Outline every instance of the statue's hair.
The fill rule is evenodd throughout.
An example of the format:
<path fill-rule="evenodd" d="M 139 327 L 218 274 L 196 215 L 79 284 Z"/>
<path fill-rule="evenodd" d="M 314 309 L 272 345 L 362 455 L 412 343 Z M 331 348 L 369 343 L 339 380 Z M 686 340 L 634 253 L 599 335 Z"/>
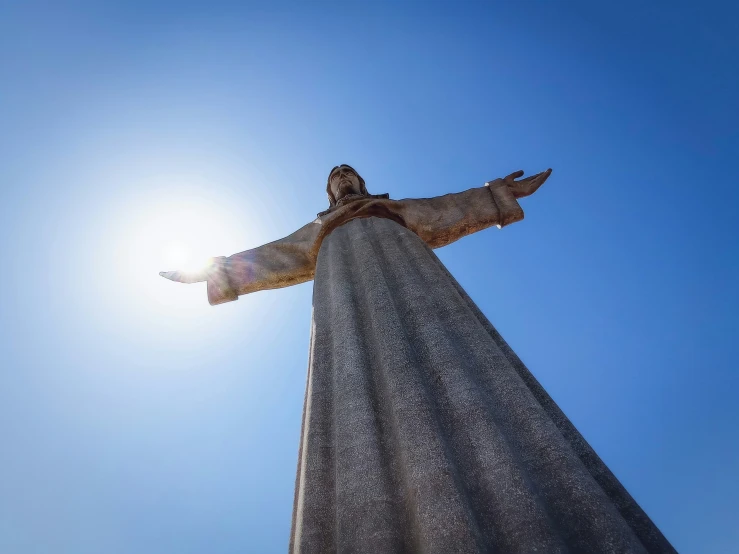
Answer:
<path fill-rule="evenodd" d="M 330 172 L 327 181 L 327 194 L 330 206 L 331 207 L 336 206 L 336 200 L 331 190 L 330 184 L 330 180 L 332 173 L 336 170 L 340 168 L 347 168 L 352 170 L 357 176 L 359 180 L 361 193 L 365 195 L 369 195 L 364 180 L 355 169 L 347 164 L 342 164 L 339 166 L 335 166 Z"/>

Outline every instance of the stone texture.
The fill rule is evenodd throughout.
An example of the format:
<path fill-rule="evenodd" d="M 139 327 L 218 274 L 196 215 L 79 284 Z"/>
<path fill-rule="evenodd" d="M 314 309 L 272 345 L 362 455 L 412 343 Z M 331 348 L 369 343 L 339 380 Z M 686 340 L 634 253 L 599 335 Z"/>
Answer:
<path fill-rule="evenodd" d="M 418 235 L 389 218 L 369 217 L 346 221 L 323 239 L 315 267 L 314 306 L 310 356 L 290 550 L 302 553 L 337 552 L 520 553 L 543 552 L 674 552 L 673 548 L 602 462 Z"/>
<path fill-rule="evenodd" d="M 348 165 L 333 168 L 326 184 L 330 207 L 314 220 L 286 238 L 227 257 L 219 257 L 200 272 L 162 271 L 163 277 L 182 282 L 208 281 L 208 300 L 216 305 L 255 291 L 283 287 L 315 279 L 310 356 L 290 545 L 292 553 L 498 552 L 503 553 L 666 553 L 674 550 L 431 251 L 493 225 L 501 227 L 524 218 L 518 199 L 532 194 L 549 178 L 550 170 L 522 179 L 522 170 L 467 191 L 431 198 L 392 200 L 386 195 L 369 195 L 363 179 Z"/>

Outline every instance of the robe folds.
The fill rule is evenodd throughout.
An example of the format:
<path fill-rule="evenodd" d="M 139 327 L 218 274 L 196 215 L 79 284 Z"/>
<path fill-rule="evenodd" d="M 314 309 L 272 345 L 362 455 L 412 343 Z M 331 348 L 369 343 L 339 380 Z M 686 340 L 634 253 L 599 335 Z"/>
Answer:
<path fill-rule="evenodd" d="M 352 200 L 327 212 L 292 235 L 259 248 L 217 260 L 218 269 L 208 283 L 209 300 L 214 304 L 236 299 L 238 295 L 315 279 L 308 374 L 298 462 L 290 546 L 290 553 L 522 553 L 669 553 L 675 550 L 565 416 L 431 250 L 486 227 L 510 223 L 524 217 L 516 201 L 483 187 L 439 198 L 397 201 L 375 197 Z"/>
<path fill-rule="evenodd" d="M 430 249 L 417 235 L 392 220 L 376 217 L 353 220 L 335 229 L 321 244 L 315 275 L 311 346 L 290 548 L 291 552 L 549 553 L 674 552 L 672 547 L 546 393 Z"/>

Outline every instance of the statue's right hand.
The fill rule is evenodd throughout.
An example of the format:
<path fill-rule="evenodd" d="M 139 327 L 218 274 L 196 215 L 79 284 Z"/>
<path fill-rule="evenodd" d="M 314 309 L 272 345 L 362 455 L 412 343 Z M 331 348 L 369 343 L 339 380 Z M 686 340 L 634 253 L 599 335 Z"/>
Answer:
<path fill-rule="evenodd" d="M 184 271 L 180 270 L 159 272 L 159 275 L 173 281 L 185 283 L 193 283 L 207 281 L 212 265 L 210 263 L 206 268 L 193 271 Z"/>
<path fill-rule="evenodd" d="M 192 270 L 181 270 L 160 272 L 159 275 L 173 281 L 188 283 L 193 283 L 207 281 L 207 290 L 209 303 L 213 305 L 238 299 L 238 291 L 232 286 L 228 269 L 228 258 L 220 255 L 219 257 L 211 258 L 200 268 Z"/>

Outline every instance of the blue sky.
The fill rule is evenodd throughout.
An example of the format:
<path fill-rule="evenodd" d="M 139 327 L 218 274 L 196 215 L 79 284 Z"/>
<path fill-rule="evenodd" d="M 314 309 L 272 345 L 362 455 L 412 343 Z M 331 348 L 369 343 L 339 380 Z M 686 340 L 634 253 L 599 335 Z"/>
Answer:
<path fill-rule="evenodd" d="M 74 554 L 284 552 L 287 546 L 307 359 L 312 285 L 258 293 L 219 307 L 208 306 L 203 285 L 181 286 L 159 278 L 175 243 L 197 256 L 230 254 L 287 235 L 326 208 L 324 180 L 333 165 L 349 162 L 365 176 L 369 190 L 396 198 L 430 196 L 463 190 L 517 170 L 555 169 L 549 183 L 523 203 L 527 219 L 506 229 L 481 232 L 436 252 L 641 505 L 680 552 L 725 553 L 739 551 L 737 358 L 739 247 L 736 228 L 739 76 L 737 10 L 731 4 L 539 3 L 388 2 L 315 4 L 186 2 L 3 3 L 0 8 L 0 253 L 4 262 L 0 315 L 0 552 Z"/>

